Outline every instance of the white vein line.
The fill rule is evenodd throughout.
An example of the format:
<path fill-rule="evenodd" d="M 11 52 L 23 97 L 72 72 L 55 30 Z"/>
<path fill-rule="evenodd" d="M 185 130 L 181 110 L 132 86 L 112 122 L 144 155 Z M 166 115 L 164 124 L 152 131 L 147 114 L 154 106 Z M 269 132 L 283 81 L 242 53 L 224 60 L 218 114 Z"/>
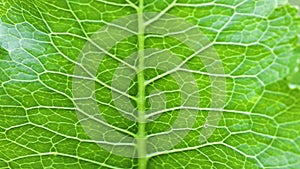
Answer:
<path fill-rule="evenodd" d="M 122 169 L 114 166 L 108 165 L 109 164 L 99 162 L 89 159 L 78 156 L 56 152 L 43 152 L 45 153 L 32 154 L 24 156 L 20 156 L 15 158 L 13 158 L 7 161 L 8 162 L 10 163 L 11 162 L 22 159 L 32 157 L 36 157 L 47 156 L 56 155 L 61 156 L 68 157 L 76 159 L 83 161 L 84 161 L 96 164 L 100 166 L 116 169 Z"/>
<path fill-rule="evenodd" d="M 137 6 L 129 0 L 125 0 L 130 6 L 137 10 L 140 8 Z"/>
<path fill-rule="evenodd" d="M 150 114 L 146 115 L 146 118 L 150 118 L 150 117 L 158 115 L 165 112 L 177 110 L 186 109 L 191 110 L 208 111 L 227 112 L 230 113 L 235 113 L 247 115 L 254 115 L 267 118 L 273 120 L 274 118 L 264 114 L 261 114 L 252 112 L 242 111 L 234 110 L 230 110 L 218 108 L 204 108 L 194 107 L 184 106 L 180 106 L 178 107 L 170 108 L 158 111 L 155 112 Z"/>
<path fill-rule="evenodd" d="M 104 125 L 110 128 L 114 129 L 123 133 L 125 133 L 131 136 L 135 137 L 136 134 L 135 134 L 131 132 L 118 127 L 112 125 L 101 120 L 100 119 L 90 115 L 78 108 L 77 111 L 78 111 L 84 115 L 88 117 L 88 118 L 100 123 L 103 125 Z"/>
<path fill-rule="evenodd" d="M 27 123 L 27 125 L 31 125 L 45 130 L 47 131 L 63 137 L 69 139 L 76 140 L 82 142 L 94 143 L 110 145 L 120 145 L 133 146 L 133 144 L 131 143 L 118 143 L 105 141 L 91 140 L 81 139 L 77 137 L 66 135 L 53 130 L 42 125 L 36 124 L 32 122 L 28 122 L 30 123 Z"/>
<path fill-rule="evenodd" d="M 95 1 L 99 2 L 111 5 L 116 6 L 125 7 L 132 6 L 129 4 L 121 4 L 109 1 L 103 0 L 97 0 Z M 78 4 L 80 4 L 79 2 Z"/>
<path fill-rule="evenodd" d="M 38 106 L 34 106 L 27 108 L 25 108 L 26 111 L 30 110 L 39 109 L 53 109 L 68 110 L 76 110 L 76 108 L 72 107 L 67 107 L 53 106 L 44 106 L 40 105 Z"/>
<path fill-rule="evenodd" d="M 145 22 L 144 25 L 145 27 L 149 25 L 154 22 L 161 17 L 168 11 L 173 7 L 174 7 L 175 3 L 176 5 L 177 0 L 175 0 L 170 4 L 169 4 L 167 8 L 166 8 L 157 15 L 151 19 Z"/>
<path fill-rule="evenodd" d="M 176 3 L 175 6 L 184 7 L 202 7 L 213 6 L 217 6 L 229 8 L 233 9 L 237 8 L 235 6 L 231 6 L 229 5 L 223 4 L 212 2 L 207 2 L 209 3 L 195 4 L 190 4 Z"/>
<path fill-rule="evenodd" d="M 209 44 L 205 46 L 194 53 L 185 59 L 184 61 L 174 68 L 159 75 L 145 82 L 145 85 L 147 85 L 157 80 L 162 78 L 162 77 L 166 76 L 175 72 L 181 67 L 188 61 L 198 54 L 212 46 L 212 44 Z"/>
<path fill-rule="evenodd" d="M 222 145 L 229 148 L 242 155 L 245 157 L 249 158 L 254 159 L 262 166 L 263 166 L 259 160 L 258 160 L 256 156 L 252 156 L 247 154 L 240 150 L 232 146 L 222 142 L 214 142 L 212 143 L 206 143 L 201 145 L 190 147 L 176 149 L 164 151 L 162 152 L 157 152 L 149 154 L 148 155 L 149 158 L 155 157 L 156 156 L 168 154 L 182 152 L 192 150 L 194 150 L 208 146 L 218 145 Z"/>
<path fill-rule="evenodd" d="M 217 77 L 223 77 L 234 78 L 232 79 L 237 78 L 254 78 L 258 79 L 257 76 L 258 75 L 239 75 L 223 74 L 214 74 L 206 72 L 204 72 L 193 70 L 181 68 L 178 68 L 179 71 L 181 71 L 193 73 L 204 75 L 212 76 Z"/>
<path fill-rule="evenodd" d="M 214 145 L 219 145 L 223 143 L 221 142 L 215 142 L 213 143 L 207 143 L 196 146 L 183 148 L 168 150 L 165 151 L 152 153 L 147 155 L 149 159 L 150 158 L 154 157 L 156 156 L 168 154 L 182 152 L 186 151 L 193 150 L 204 147 Z"/>

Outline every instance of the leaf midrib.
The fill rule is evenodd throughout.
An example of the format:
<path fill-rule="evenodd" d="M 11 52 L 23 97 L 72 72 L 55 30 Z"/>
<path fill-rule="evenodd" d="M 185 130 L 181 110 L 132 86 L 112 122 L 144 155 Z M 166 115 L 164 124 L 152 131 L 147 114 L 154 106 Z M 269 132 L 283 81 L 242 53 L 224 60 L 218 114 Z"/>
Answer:
<path fill-rule="evenodd" d="M 146 169 L 148 160 L 147 155 L 147 138 L 145 129 L 146 127 L 146 122 L 147 122 L 145 114 L 145 105 L 146 99 L 145 94 L 145 90 L 146 84 L 145 86 L 144 67 L 144 63 L 145 59 L 144 52 L 144 39 L 145 41 L 144 32 L 145 30 L 143 8 L 144 10 L 144 4 L 143 0 L 139 0 L 139 7 L 137 8 L 138 24 L 138 70 L 137 74 L 138 86 L 137 102 L 138 114 L 138 132 L 136 136 L 137 145 L 136 145 L 138 156 L 138 168 L 141 169 Z"/>

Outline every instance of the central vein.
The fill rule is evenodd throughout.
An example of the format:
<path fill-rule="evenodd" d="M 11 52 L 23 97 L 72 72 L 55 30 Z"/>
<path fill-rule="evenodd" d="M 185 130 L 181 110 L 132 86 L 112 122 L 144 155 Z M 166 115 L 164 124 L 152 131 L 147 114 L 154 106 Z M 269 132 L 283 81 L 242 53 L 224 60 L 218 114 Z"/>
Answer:
<path fill-rule="evenodd" d="M 144 63 L 145 59 L 144 52 L 144 39 L 145 41 L 144 32 L 145 28 L 144 23 L 143 9 L 144 7 L 143 0 L 139 0 L 138 17 L 138 71 L 137 75 L 138 85 L 138 97 L 137 101 L 138 115 L 138 132 L 136 138 L 137 143 L 138 163 L 138 168 L 141 169 L 146 169 L 147 167 L 147 160 L 148 162 L 147 153 L 147 147 L 146 132 L 145 130 L 147 121 L 145 115 L 145 101 L 146 103 L 145 94 L 145 89 L 144 68 Z"/>

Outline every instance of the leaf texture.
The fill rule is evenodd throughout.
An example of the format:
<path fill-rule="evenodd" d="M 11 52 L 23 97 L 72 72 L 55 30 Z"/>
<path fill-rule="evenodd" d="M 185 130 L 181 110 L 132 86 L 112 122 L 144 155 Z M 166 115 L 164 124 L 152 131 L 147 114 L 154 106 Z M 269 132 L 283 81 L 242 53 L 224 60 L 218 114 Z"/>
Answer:
<path fill-rule="evenodd" d="M 300 90 L 290 88 L 291 81 L 298 84 L 299 80 L 294 74 L 299 56 L 298 36 L 300 23 L 297 9 L 284 0 L 107 0 L 0 0 L 0 168 L 34 168 L 64 168 L 68 169 L 83 168 L 149 168 L 153 169 L 170 168 L 188 168 L 192 169 L 221 168 L 284 168 L 295 169 L 300 168 Z M 141 123 L 137 118 L 139 113 L 144 111 L 149 118 L 141 135 L 150 143 L 147 147 L 139 146 L 138 140 Z M 79 102 L 89 112 L 96 110 L 100 112 L 86 116 L 78 111 L 78 98 L 86 97 L 91 100 L 93 94 L 94 102 Z M 184 35 L 194 35 L 193 30 L 202 32 L 201 36 L 191 36 L 193 41 L 185 41 Z M 128 22 L 123 22 L 125 17 L 141 15 L 143 20 L 128 19 Z M 139 20 L 150 25 L 142 32 L 139 28 Z M 144 70 L 139 62 L 141 55 L 145 56 Z M 166 73 L 165 67 L 174 70 L 174 75 Z M 136 158 L 141 153 L 140 148 L 145 148 L 144 157 Z M 93 47 L 93 41 L 98 46 L 111 47 L 101 49 Z M 105 34 L 104 30 L 113 30 L 114 34 Z M 83 69 L 93 70 L 94 74 L 86 73 Z M 102 59 L 96 58 L 102 51 L 103 55 Z M 88 60 L 80 59 L 82 55 L 86 55 Z M 178 31 L 181 35 L 171 34 Z M 180 23 L 189 23 L 187 27 Z M 134 74 L 135 69 L 142 70 Z M 115 135 L 116 131 L 124 135 Z M 215 105 L 217 99 L 222 100 Z M 138 102 L 143 100 L 144 104 Z"/>

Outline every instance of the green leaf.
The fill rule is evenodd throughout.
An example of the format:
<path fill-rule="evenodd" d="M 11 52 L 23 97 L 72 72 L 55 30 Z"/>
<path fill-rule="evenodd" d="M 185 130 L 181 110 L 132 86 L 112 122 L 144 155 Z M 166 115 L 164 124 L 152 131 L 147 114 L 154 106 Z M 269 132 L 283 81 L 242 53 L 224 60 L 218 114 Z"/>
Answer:
<path fill-rule="evenodd" d="M 298 36 L 300 24 L 297 9 L 284 0 L 108 0 L 61 0 L 57 1 L 43 0 L 0 0 L 0 168 L 67 168 L 140 168 L 205 168 L 300 168 L 300 148 L 300 93 L 299 88 L 290 88 L 299 85 L 299 75 L 295 71 L 298 66 L 299 54 Z"/>

